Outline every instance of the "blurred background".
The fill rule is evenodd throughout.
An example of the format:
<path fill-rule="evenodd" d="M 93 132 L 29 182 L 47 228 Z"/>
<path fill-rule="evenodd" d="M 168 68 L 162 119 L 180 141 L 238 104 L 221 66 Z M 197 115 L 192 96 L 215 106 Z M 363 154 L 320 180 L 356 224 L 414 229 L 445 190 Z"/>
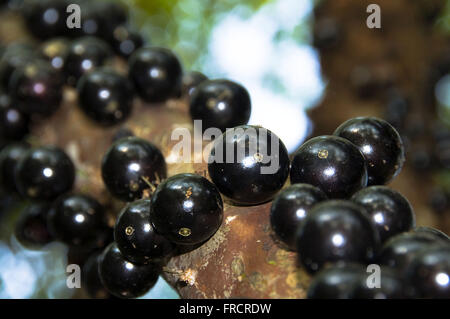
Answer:
<path fill-rule="evenodd" d="M 200 71 L 210 78 L 228 78 L 244 85 L 252 97 L 252 111 L 250 123 L 261 125 L 275 132 L 284 142 L 292 154 L 309 135 L 331 134 L 340 123 L 354 116 L 376 116 L 386 119 L 400 131 L 407 149 L 407 165 L 391 186 L 404 194 L 411 202 L 416 212 L 418 225 L 432 226 L 449 233 L 450 227 L 450 2 L 443 0 L 353 1 L 273 0 L 172 0 L 123 0 L 129 11 L 131 23 L 151 45 L 168 47 L 175 51 L 183 63 L 184 69 Z M 16 225 L 22 211 L 31 205 L 2 192 L 0 198 L 0 298 L 56 298 L 85 297 L 84 292 L 66 287 L 66 265 L 86 253 L 72 250 L 60 243 L 51 243 L 37 249 L 23 243 Z M 33 40 L 33 36 L 24 31 L 22 15 L 24 0 L 3 1 L 0 16 L 0 42 L 4 48 L 19 38 Z M 381 29 L 370 29 L 366 27 L 367 6 L 374 1 L 381 7 Z M 142 298 L 177 298 L 177 293 L 160 278 L 156 287 Z M 82 12 L 84 3 L 80 1 Z"/>

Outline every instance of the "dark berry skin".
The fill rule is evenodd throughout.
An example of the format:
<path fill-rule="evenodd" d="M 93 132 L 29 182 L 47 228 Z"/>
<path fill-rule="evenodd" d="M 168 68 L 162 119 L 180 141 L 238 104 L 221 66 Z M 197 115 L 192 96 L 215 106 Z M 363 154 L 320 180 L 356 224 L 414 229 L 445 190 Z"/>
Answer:
<path fill-rule="evenodd" d="M 151 262 L 157 262 L 161 261 L 172 253 L 174 246 L 171 242 L 164 237 L 156 233 L 150 222 L 150 200 L 138 200 L 127 205 L 122 211 L 117 219 L 114 231 L 114 237 L 118 247 L 124 257 L 132 262 L 140 264 Z"/>
<path fill-rule="evenodd" d="M 94 1 L 80 1 L 79 6 L 80 4 L 81 11 L 80 28 L 75 28 L 68 30 L 69 36 L 75 38 L 86 36 L 93 36 L 101 38 L 102 23 L 104 15 L 104 13 L 99 12 L 98 7 Z"/>
<path fill-rule="evenodd" d="M 379 185 L 386 184 L 399 174 L 405 161 L 405 153 L 403 144 L 399 134 L 388 122 L 374 117 L 361 117 L 347 120 L 337 128 L 334 134 L 348 140 L 357 146 L 364 156 L 367 162 L 368 178 L 368 185 Z"/>
<path fill-rule="evenodd" d="M 408 200 L 398 192 L 385 186 L 372 186 L 363 189 L 354 194 L 350 199 L 355 203 L 364 207 L 366 211 L 370 216 L 378 232 L 382 242 L 397 234 L 408 231 L 415 227 L 415 216 L 412 208 Z"/>
<path fill-rule="evenodd" d="M 0 178 L 2 190 L 12 193 L 17 192 L 17 188 L 15 183 L 15 179 L 14 172 L 16 167 L 18 163 L 25 155 L 29 149 L 29 145 L 22 143 L 12 143 L 3 148 L 0 152 Z"/>
<path fill-rule="evenodd" d="M 446 234 L 439 230 L 432 227 L 420 226 L 421 227 L 416 227 L 413 232 L 418 233 L 424 233 L 428 234 L 445 241 L 450 241 L 450 237 Z"/>
<path fill-rule="evenodd" d="M 114 29 L 111 39 L 109 41 L 116 53 L 126 59 L 128 59 L 135 51 L 143 46 L 145 42 L 142 36 L 137 32 L 125 25 L 120 25 Z"/>
<path fill-rule="evenodd" d="M 379 253 L 377 260 L 378 263 L 394 268 L 400 273 L 403 274 L 405 270 L 411 262 L 412 260 L 420 251 L 425 250 L 435 243 L 439 243 L 441 240 L 432 235 L 424 233 L 412 233 L 405 233 L 394 236 L 385 243 Z"/>
<path fill-rule="evenodd" d="M 118 26 L 127 23 L 128 15 L 126 7 L 119 2 L 113 1 L 85 1 L 80 4 L 81 10 L 81 28 L 75 28 L 70 30 L 71 35 L 75 37 L 86 36 L 94 36 L 99 37 L 105 40 L 109 40 L 111 37 L 114 29 Z"/>
<path fill-rule="evenodd" d="M 13 99 L 16 101 L 18 109 L 27 114 L 34 114 L 49 115 L 55 112 L 60 106 L 62 99 L 64 80 L 60 72 L 56 70 L 46 61 L 35 61 L 26 64 L 22 67 L 15 70 L 12 75 L 9 84 L 9 90 Z"/>
<path fill-rule="evenodd" d="M 448 245 L 437 245 L 421 252 L 413 258 L 412 262 L 406 270 L 406 279 L 414 288 L 415 297 L 421 298 L 444 299 L 450 299 L 450 246 Z"/>
<path fill-rule="evenodd" d="M 289 159 L 287 150 L 282 141 L 273 132 L 261 127 L 244 125 L 227 131 L 215 140 L 209 159 L 208 170 L 210 177 L 221 193 L 227 197 L 233 203 L 239 205 L 256 205 L 271 200 L 283 186 L 289 174 Z"/>
<path fill-rule="evenodd" d="M 199 175 L 191 174 L 179 174 L 171 177 L 159 185 L 152 197 L 150 219 L 157 232 L 171 241 L 177 244 L 184 245 L 192 245 L 202 243 L 211 237 L 219 228 L 222 222 L 223 216 L 223 205 L 221 197 L 216 187 L 205 178 Z"/>
<path fill-rule="evenodd" d="M 354 286 L 350 295 L 350 299 L 403 299 L 408 297 L 409 290 L 406 288 L 406 284 L 396 271 L 387 267 L 380 267 L 380 287 L 368 287 L 367 281 L 371 282 L 369 276 L 374 272 L 367 272 L 365 276 L 361 276 L 359 282 Z"/>
<path fill-rule="evenodd" d="M 101 282 L 99 274 L 99 261 L 100 255 L 97 251 L 89 257 L 83 266 L 81 280 L 82 278 L 82 286 L 85 290 L 90 298 L 99 299 L 105 299 L 113 297 L 106 289 Z"/>
<path fill-rule="evenodd" d="M 201 83 L 209 79 L 202 73 L 195 71 L 189 71 L 191 72 L 187 72 L 183 75 L 182 82 L 182 95 L 187 96 L 191 96 L 193 93 L 195 88 Z"/>
<path fill-rule="evenodd" d="M 65 38 L 60 37 L 58 38 L 54 38 L 47 41 L 42 44 L 40 48 L 40 51 L 42 55 L 51 65 L 54 69 L 62 72 L 67 59 L 67 57 L 70 45 L 70 41 Z"/>
<path fill-rule="evenodd" d="M 155 146 L 145 140 L 135 137 L 123 138 L 114 143 L 103 157 L 102 164 L 102 175 L 104 183 L 113 196 L 124 201 L 131 201 L 142 198 L 144 191 L 151 191 L 151 188 L 162 180 L 166 178 L 166 164 L 163 156 L 160 150 Z"/>
<path fill-rule="evenodd" d="M 245 88 L 239 84 L 228 80 L 206 80 L 197 86 L 191 97 L 190 104 L 190 114 L 193 120 L 202 120 L 202 126 L 204 130 L 211 127 L 216 127 L 223 131 L 228 128 L 232 128 L 241 125 L 247 124 L 251 113 L 251 102 L 249 94 Z"/>
<path fill-rule="evenodd" d="M 290 178 L 292 184 L 299 183 L 305 183 L 314 185 L 324 191 L 329 198 L 348 198 L 355 192 L 367 185 L 367 170 L 365 160 L 363 156 L 356 146 L 347 140 L 340 137 L 332 136 L 319 136 L 306 141 L 295 154 L 292 161 Z"/>
<path fill-rule="evenodd" d="M 181 87 L 182 75 L 182 67 L 177 57 L 170 50 L 163 48 L 152 47 L 148 48 L 142 48 L 133 53 L 129 60 L 129 75 L 134 84 L 137 91 L 141 98 L 147 102 L 161 102 L 175 96 L 179 91 Z"/>
<path fill-rule="evenodd" d="M 297 229 L 303 219 L 307 216 L 314 205 L 326 199 L 326 195 L 318 188 L 308 184 L 296 184 L 290 186 L 279 193 L 275 198 L 272 203 L 270 214 L 270 221 L 272 229 L 278 237 L 280 239 L 292 250 L 296 249 L 295 237 Z"/>
<path fill-rule="evenodd" d="M 36 37 L 40 39 L 47 39 L 64 35 L 69 29 L 67 28 L 66 21 L 67 16 L 66 9 L 67 5 L 71 2 L 63 0 L 32 0 L 27 2 L 24 6 L 23 14 L 29 31 Z"/>
<path fill-rule="evenodd" d="M 74 245 L 87 246 L 94 245 L 98 237 L 106 226 L 104 210 L 103 206 L 90 196 L 78 194 L 66 195 L 59 198 L 53 203 L 52 208 L 49 213 L 48 220 L 50 228 L 52 232 L 58 240 L 70 245 Z"/>
<path fill-rule="evenodd" d="M 122 127 L 116 131 L 112 138 L 112 144 L 120 139 L 128 137 L 134 137 L 135 135 L 133 131 L 125 127 Z"/>
<path fill-rule="evenodd" d="M 349 299 L 355 287 L 367 274 L 364 266 L 357 264 L 351 264 L 339 263 L 328 267 L 319 272 L 313 279 L 308 289 L 307 294 L 308 299 Z"/>
<path fill-rule="evenodd" d="M 75 86 L 80 77 L 84 74 L 91 71 L 96 68 L 105 64 L 108 58 L 112 58 L 112 51 L 108 44 L 99 38 L 93 37 L 83 37 L 73 41 L 69 49 L 64 69 L 66 80 L 69 85 Z"/>
<path fill-rule="evenodd" d="M 350 201 L 338 200 L 331 200 L 317 204 L 303 221 L 300 225 L 296 238 L 297 248 L 299 255 L 299 260 L 309 272 L 313 273 L 320 269 L 324 264 L 341 261 L 346 262 L 354 262 L 365 263 L 370 261 L 378 248 L 379 242 L 379 237 L 369 217 L 362 208 Z"/>
<path fill-rule="evenodd" d="M 10 97 L 4 93 L 0 93 L 0 137 L 7 140 L 20 140 L 29 133 L 29 124 L 30 120 L 28 115 L 18 109 L 12 101 Z"/>
<path fill-rule="evenodd" d="M 94 11 L 98 13 L 101 18 L 99 26 L 99 36 L 105 39 L 111 38 L 111 35 L 118 26 L 127 24 L 128 20 L 128 11 L 126 6 L 122 3 L 115 1 L 96 1 L 91 3 L 94 7 Z"/>
<path fill-rule="evenodd" d="M 77 86 L 79 102 L 82 109 L 90 118 L 99 123 L 106 126 L 117 124 L 125 120 L 131 114 L 134 91 L 132 84 L 126 77 L 111 69 L 101 68 L 88 73 L 81 77 Z"/>
<path fill-rule="evenodd" d="M 27 207 L 21 214 L 15 228 L 15 235 L 19 242 L 28 248 L 37 248 L 50 242 L 54 239 L 48 228 L 47 221 L 47 216 L 50 209 L 50 204 L 46 202 L 36 202 Z"/>
<path fill-rule="evenodd" d="M 0 84 L 4 90 L 8 89 L 10 79 L 12 74 L 17 68 L 21 67 L 25 64 L 33 61 L 40 57 L 36 53 L 35 48 L 27 43 L 17 43 L 15 44 L 11 44 L 5 51 L 2 56 L 0 60 Z"/>
<path fill-rule="evenodd" d="M 51 200 L 71 189 L 74 183 L 75 177 L 75 167 L 71 160 L 64 151 L 58 148 L 46 146 L 48 147 L 41 147 L 30 150 L 18 163 L 15 170 L 15 179 L 17 188 L 22 195 L 31 199 Z"/>
<path fill-rule="evenodd" d="M 132 263 L 124 258 L 117 247 L 116 243 L 111 243 L 104 251 L 100 257 L 99 262 L 99 273 L 101 281 L 105 288 L 112 294 L 120 298 L 136 298 L 143 295 L 154 286 L 158 278 L 159 270 L 157 266 L 150 264 L 141 265 Z"/>

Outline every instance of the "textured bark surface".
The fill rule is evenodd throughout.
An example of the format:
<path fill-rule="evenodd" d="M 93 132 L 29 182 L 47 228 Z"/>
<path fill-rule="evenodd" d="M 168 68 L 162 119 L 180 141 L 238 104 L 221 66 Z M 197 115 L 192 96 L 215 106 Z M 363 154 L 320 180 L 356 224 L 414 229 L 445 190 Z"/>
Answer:
<path fill-rule="evenodd" d="M 389 80 L 394 78 L 411 93 L 417 104 L 422 102 L 420 87 L 425 76 L 416 76 L 425 73 L 425 68 L 444 40 L 437 35 L 429 35 L 417 22 L 415 9 L 406 1 L 378 0 L 378 4 L 382 7 L 382 30 L 370 30 L 365 27 L 367 1 L 329 1 L 317 11 L 319 16 L 336 16 L 345 32 L 345 37 L 337 49 L 323 54 L 322 61 L 324 72 L 329 81 L 329 87 L 322 103 L 310 113 L 315 126 L 314 135 L 331 134 L 340 123 L 351 117 L 365 115 L 380 115 L 381 101 L 356 99 L 349 82 L 349 72 L 356 63 L 369 64 L 383 77 Z M 183 298 L 304 298 L 310 278 L 302 269 L 296 266 L 296 254 L 283 249 L 274 239 L 270 229 L 269 216 L 270 203 L 252 207 L 236 207 L 225 204 L 224 223 L 217 233 L 208 241 L 196 249 L 171 259 L 165 269 L 164 276 Z M 166 157 L 169 176 L 183 172 L 195 172 L 207 176 L 205 164 L 178 163 L 172 148 L 177 141 L 172 141 L 170 137 L 174 127 L 186 127 L 192 129 L 192 123 L 187 111 L 186 101 L 170 101 L 163 105 L 145 105 L 137 99 L 132 115 L 125 124 L 109 128 L 102 127 L 89 120 L 78 108 L 75 89 L 67 88 L 62 108 L 52 117 L 34 125 L 31 141 L 38 145 L 51 144 L 60 146 L 67 151 L 77 167 L 76 190 L 93 195 L 109 208 L 112 225 L 116 215 L 124 204 L 113 199 L 104 187 L 100 173 L 101 158 L 111 143 L 112 136 L 121 127 L 129 127 L 137 136 L 147 139 L 160 147 Z M 429 177 L 417 178 L 407 166 L 391 186 L 408 196 L 416 211 L 418 224 L 432 226 L 448 231 L 450 224 L 447 218 L 437 218 L 428 208 L 423 190 L 429 188 Z M 1 37 L 15 39 L 7 35 Z"/>

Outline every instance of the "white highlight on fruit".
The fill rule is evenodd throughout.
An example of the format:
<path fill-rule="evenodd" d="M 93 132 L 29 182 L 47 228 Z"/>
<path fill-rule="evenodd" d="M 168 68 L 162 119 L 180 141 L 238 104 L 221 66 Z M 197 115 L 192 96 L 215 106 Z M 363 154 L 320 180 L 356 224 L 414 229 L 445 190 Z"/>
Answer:
<path fill-rule="evenodd" d="M 131 171 L 138 172 L 141 168 L 141 166 L 137 163 L 131 163 L 129 166 L 129 168 Z"/>
<path fill-rule="evenodd" d="M 384 221 L 384 217 L 382 213 L 376 213 L 373 217 L 374 221 L 379 224 L 382 224 Z"/>
<path fill-rule="evenodd" d="M 85 218 L 86 217 L 82 214 L 77 214 L 75 217 L 75 221 L 79 223 L 80 223 L 84 222 Z"/>
<path fill-rule="evenodd" d="M 334 175 L 335 173 L 335 169 L 331 167 L 329 167 L 325 169 L 324 172 L 325 175 L 330 177 Z"/>
<path fill-rule="evenodd" d="M 301 218 L 305 217 L 306 213 L 304 209 L 300 208 L 298 210 L 297 208 L 296 215 L 297 217 Z"/>
<path fill-rule="evenodd" d="M 49 177 L 53 176 L 53 170 L 50 168 L 44 168 L 43 170 L 43 174 L 44 176 L 49 178 Z"/>
<path fill-rule="evenodd" d="M 448 285 L 450 280 L 448 274 L 446 273 L 441 273 L 443 272 L 439 273 L 438 273 L 435 278 L 436 282 L 441 286 L 446 286 Z"/>
<path fill-rule="evenodd" d="M 338 234 L 333 235 L 332 238 L 332 242 L 335 246 L 339 247 L 345 244 L 345 239 L 342 235 L 338 233 Z"/>

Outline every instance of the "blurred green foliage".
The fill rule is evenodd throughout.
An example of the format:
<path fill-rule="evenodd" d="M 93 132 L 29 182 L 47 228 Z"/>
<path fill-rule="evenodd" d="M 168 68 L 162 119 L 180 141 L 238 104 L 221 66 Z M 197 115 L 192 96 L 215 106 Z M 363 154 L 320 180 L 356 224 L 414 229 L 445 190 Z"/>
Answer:
<path fill-rule="evenodd" d="M 244 17 L 249 16 L 265 4 L 274 0 L 248 0 L 244 1 L 234 0 L 219 1 L 215 0 L 174 0 L 170 1 L 164 0 L 133 0 L 132 5 L 137 9 L 134 18 L 137 25 L 145 36 L 155 45 L 169 47 L 175 51 L 181 58 L 186 69 L 200 69 L 204 61 L 203 58 L 207 50 L 211 30 L 221 17 L 232 12 Z"/>

